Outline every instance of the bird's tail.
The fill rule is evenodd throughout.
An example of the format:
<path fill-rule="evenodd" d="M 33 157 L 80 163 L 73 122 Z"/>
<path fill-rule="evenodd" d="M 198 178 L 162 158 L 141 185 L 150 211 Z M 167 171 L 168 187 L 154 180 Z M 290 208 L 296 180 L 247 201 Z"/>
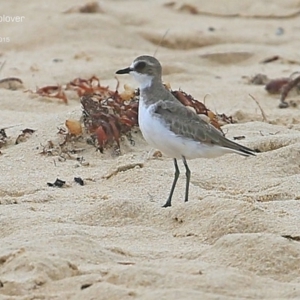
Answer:
<path fill-rule="evenodd" d="M 255 150 L 254 150 L 239 144 L 227 139 L 226 138 L 226 143 L 222 146 L 224 147 L 231 150 L 233 150 L 229 152 L 234 152 L 241 155 L 246 156 L 251 156 L 249 155 L 255 156 L 255 152 L 259 152 Z"/>

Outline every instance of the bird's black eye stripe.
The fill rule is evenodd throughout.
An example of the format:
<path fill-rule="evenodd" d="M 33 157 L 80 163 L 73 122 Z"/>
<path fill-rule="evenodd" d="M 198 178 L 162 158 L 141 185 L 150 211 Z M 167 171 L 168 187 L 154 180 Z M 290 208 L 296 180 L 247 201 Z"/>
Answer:
<path fill-rule="evenodd" d="M 138 71 L 144 69 L 146 67 L 146 63 L 142 61 L 138 62 L 134 67 L 134 69 Z"/>

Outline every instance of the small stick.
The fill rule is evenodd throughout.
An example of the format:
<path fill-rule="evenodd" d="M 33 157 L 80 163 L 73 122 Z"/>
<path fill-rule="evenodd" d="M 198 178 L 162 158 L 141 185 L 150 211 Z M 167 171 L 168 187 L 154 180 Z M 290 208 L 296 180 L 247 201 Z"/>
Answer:
<path fill-rule="evenodd" d="M 160 44 L 158 44 L 153 56 L 155 57 L 159 48 L 161 45 L 163 41 L 167 35 L 170 29 L 167 29 L 163 36 L 162 37 L 159 43 Z"/>
<path fill-rule="evenodd" d="M 203 104 L 206 105 L 206 99 L 209 95 L 210 96 L 212 95 L 208 93 L 207 95 L 206 93 L 203 99 Z"/>
<path fill-rule="evenodd" d="M 257 100 L 250 94 L 249 95 L 255 102 L 259 108 L 261 112 L 263 119 L 264 122 L 267 122 L 267 118 L 265 113 Z"/>
<path fill-rule="evenodd" d="M 9 126 L 2 128 L 0 128 L 4 130 L 8 129 L 19 126 L 24 125 L 22 124 L 23 123 Z"/>
<path fill-rule="evenodd" d="M 1 65 L 0 68 L 0 72 L 2 70 L 6 62 L 5 60 Z"/>

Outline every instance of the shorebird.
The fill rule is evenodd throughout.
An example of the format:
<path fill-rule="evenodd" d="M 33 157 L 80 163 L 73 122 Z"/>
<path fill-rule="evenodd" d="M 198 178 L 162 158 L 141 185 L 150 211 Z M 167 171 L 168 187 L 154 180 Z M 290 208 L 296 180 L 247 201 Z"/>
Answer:
<path fill-rule="evenodd" d="M 185 202 L 188 202 L 191 172 L 187 163 L 187 159 L 204 158 L 214 158 L 227 153 L 236 153 L 244 156 L 255 155 L 253 150 L 232 141 L 223 136 L 221 132 L 205 121 L 198 115 L 184 105 L 172 95 L 170 91 L 166 89 L 162 82 L 162 68 L 160 63 L 155 57 L 143 55 L 136 58 L 129 67 L 117 71 L 116 74 L 131 74 L 139 84 L 140 93 L 138 119 L 140 129 L 145 140 L 152 146 L 173 159 L 175 168 L 175 173 L 169 196 L 163 207 L 167 207 L 171 206 L 172 198 L 177 181 L 180 173 L 176 159 L 182 159 L 186 170 Z"/>

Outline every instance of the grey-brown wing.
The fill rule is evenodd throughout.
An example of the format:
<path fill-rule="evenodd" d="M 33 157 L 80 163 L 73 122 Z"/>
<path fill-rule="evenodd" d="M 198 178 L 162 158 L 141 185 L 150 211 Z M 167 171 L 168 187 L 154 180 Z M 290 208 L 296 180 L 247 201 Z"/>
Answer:
<path fill-rule="evenodd" d="M 221 134 L 222 133 L 210 124 L 205 121 L 194 112 L 181 104 L 173 101 L 165 101 L 161 100 L 156 103 L 156 107 L 154 112 L 162 117 L 169 129 L 177 135 L 191 139 L 196 140 L 202 143 L 218 145 L 236 150 L 248 155 L 255 155 L 251 152 L 255 151 L 229 140 Z"/>

